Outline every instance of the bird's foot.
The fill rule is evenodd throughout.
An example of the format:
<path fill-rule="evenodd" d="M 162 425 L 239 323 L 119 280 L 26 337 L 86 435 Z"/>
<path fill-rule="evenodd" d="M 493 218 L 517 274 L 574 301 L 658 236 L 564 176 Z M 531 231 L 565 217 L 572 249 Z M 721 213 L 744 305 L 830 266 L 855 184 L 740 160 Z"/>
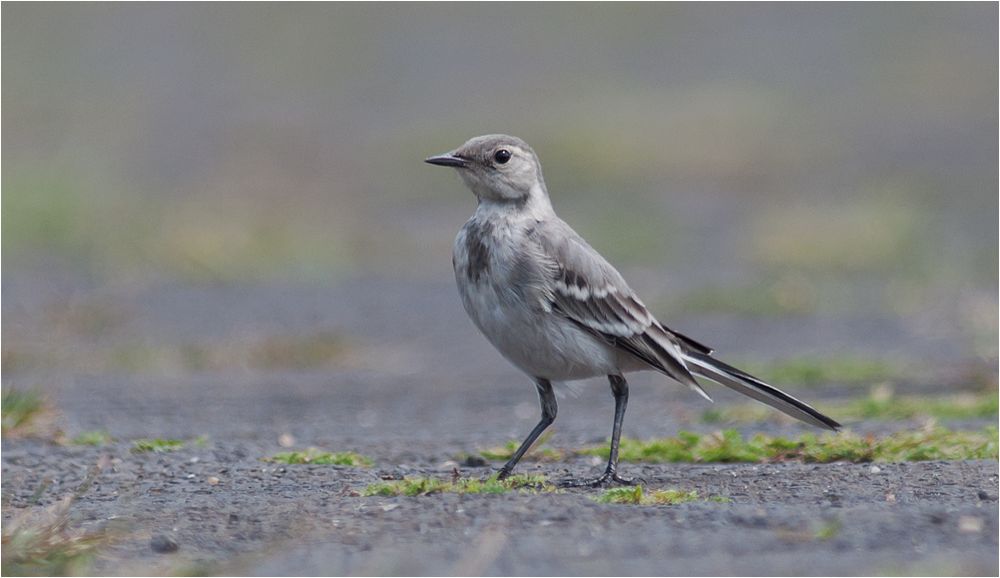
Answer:
<path fill-rule="evenodd" d="M 586 487 L 599 488 L 610 487 L 616 485 L 631 486 L 639 484 L 645 484 L 645 480 L 638 478 L 626 478 L 618 475 L 617 471 L 606 471 L 603 475 L 595 479 L 585 480 L 566 480 L 559 482 L 559 486 L 564 487 Z"/>

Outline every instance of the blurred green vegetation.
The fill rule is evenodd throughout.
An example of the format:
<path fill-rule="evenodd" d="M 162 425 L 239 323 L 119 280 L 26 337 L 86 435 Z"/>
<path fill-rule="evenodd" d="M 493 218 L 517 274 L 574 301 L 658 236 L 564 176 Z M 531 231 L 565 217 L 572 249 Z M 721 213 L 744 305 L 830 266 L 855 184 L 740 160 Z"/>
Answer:
<path fill-rule="evenodd" d="M 23 510 L 4 522 L 2 534 L 2 573 L 7 576 L 75 576 L 88 574 L 95 558 L 102 553 L 118 536 L 105 526 L 81 525 L 71 510 L 76 498 L 72 496 L 44 509 L 39 508 Z"/>
<path fill-rule="evenodd" d="M 626 488 L 615 488 L 606 490 L 594 498 L 597 503 L 612 504 L 655 505 L 676 505 L 696 501 L 700 499 L 698 492 L 693 490 L 687 491 L 672 489 L 646 491 L 642 485 Z M 708 498 L 713 501 L 722 501 L 718 498 Z"/>
<path fill-rule="evenodd" d="M 72 272 L 98 288 L 128 283 L 327 283 L 366 274 L 447 279 L 452 238 L 475 205 L 454 174 L 420 162 L 477 134 L 502 131 L 523 137 L 537 149 L 558 212 L 632 280 L 636 271 L 664 281 L 664 292 L 646 301 L 659 314 L 730 314 L 752 317 L 877 313 L 909 318 L 929 332 L 947 328 L 970 356 L 997 357 L 997 85 L 995 8 L 987 5 L 820 5 L 791 10 L 772 5 L 585 5 L 568 12 L 563 6 L 423 5 L 24 5 L 4 8 L 2 235 L 5 272 L 47 283 L 48 274 Z M 91 344 L 127 316 L 113 304 L 99 303 L 18 321 L 38 329 L 31 338 L 4 328 L 3 368 L 16 371 L 57 367 L 77 370 L 167 373 L 330 368 L 352 357 L 352 348 L 339 334 L 153 344 L 139 339 Z M 880 367 L 868 367 L 851 379 L 829 367 L 775 369 L 780 382 L 879 380 Z"/>
<path fill-rule="evenodd" d="M 321 465 L 336 465 L 354 467 L 369 467 L 373 465 L 373 461 L 368 457 L 352 452 L 337 452 L 333 453 L 314 448 L 309 448 L 303 451 L 282 452 L 264 460 L 264 461 L 294 465 L 308 464 Z"/>
<path fill-rule="evenodd" d="M 941 427 L 929 428 L 919 431 L 903 431 L 881 437 L 856 435 L 850 432 L 818 435 L 810 433 L 794 438 L 757 434 L 747 438 L 734 429 L 703 435 L 690 432 L 681 432 L 675 437 L 646 441 L 622 438 L 620 449 L 620 459 L 625 462 L 752 462 L 798 460 L 809 462 L 827 463 L 836 461 L 859 462 L 881 461 L 886 462 L 940 460 L 998 459 L 998 435 L 996 426 L 990 426 L 978 431 L 957 431 Z M 607 458 L 609 450 L 606 444 L 579 452 Z"/>
<path fill-rule="evenodd" d="M 620 266 L 653 265 L 676 262 L 678 246 L 677 241 L 683 233 L 683 225 L 657 208 L 655 200 L 645 197 L 638 191 L 628 195 L 628 202 L 622 202 L 622 194 L 608 195 L 593 194 L 586 199 L 586 204 L 579 202 L 571 204 L 568 211 L 560 211 L 561 215 L 594 247 L 611 262 Z"/>
<path fill-rule="evenodd" d="M 565 452 L 551 447 L 545 447 L 555 433 L 551 429 L 542 434 L 530 448 L 522 458 L 526 460 L 551 461 L 557 461 L 562 460 L 565 456 Z M 510 440 L 502 446 L 481 450 L 479 451 L 479 455 L 486 460 L 501 461 L 509 460 L 520 446 L 521 442 L 517 440 Z"/>
<path fill-rule="evenodd" d="M 103 315 L 111 312 L 95 307 L 92 311 L 83 307 L 78 318 L 62 318 L 60 322 L 72 325 L 77 329 L 67 333 L 51 332 L 43 342 L 17 342 L 5 344 L 3 351 L 3 366 L 6 371 L 17 372 L 37 371 L 44 368 L 109 373 L 176 375 L 233 371 L 305 371 L 330 368 L 358 362 L 361 349 L 339 334 L 324 331 L 297 334 L 242 334 L 222 339 L 201 339 L 179 342 L 143 340 L 119 340 L 112 343 L 81 343 L 80 339 L 98 337 L 110 321 L 95 322 L 89 315 Z M 86 324 L 82 329 L 77 322 Z"/>
<path fill-rule="evenodd" d="M 21 428 L 26 428 L 45 408 L 45 400 L 38 392 L 17 390 L 9 387 L 4 387 L 2 394 L 2 428 L 5 436 Z"/>
<path fill-rule="evenodd" d="M 957 420 L 998 419 L 998 395 L 996 391 L 967 392 L 945 395 L 895 395 L 890 388 L 876 387 L 867 395 L 844 401 L 825 401 L 819 404 L 823 412 L 842 422 L 852 422 L 864 420 L 888 421 L 914 419 Z M 794 420 L 767 407 L 759 404 L 745 404 L 725 408 L 706 410 L 702 415 L 702 422 L 731 424 L 742 423 L 757 423 L 771 418 L 789 422 Z"/>
<path fill-rule="evenodd" d="M 913 191 L 900 190 L 886 193 L 863 194 L 847 202 L 815 202 L 772 207 L 755 215 L 750 236 L 750 256 L 769 267 L 816 272 L 859 271 L 869 273 L 892 268 L 899 274 L 927 274 L 921 268 L 930 265 L 920 256 L 928 250 L 918 244 L 933 242 L 934 238 L 924 238 L 919 233 L 926 230 L 930 207 L 918 206 L 919 199 L 913 199 Z"/>
<path fill-rule="evenodd" d="M 68 176 L 59 178 L 42 171 L 23 171 L 16 167 L 13 176 L 4 175 L 3 240 L 15 268 L 40 256 L 55 257 L 72 268 L 101 278 L 117 279 L 156 274 L 194 280 L 232 280 L 265 279 L 288 275 L 304 278 L 334 272 L 347 265 L 349 257 L 338 249 L 344 244 L 338 232 L 326 229 L 326 223 L 312 223 L 310 218 L 296 214 L 297 210 L 273 206 L 271 202 L 258 202 L 235 198 L 222 204 L 216 199 L 165 199 L 146 194 L 129 194 Z"/>
<path fill-rule="evenodd" d="M 695 251 L 707 265 L 726 268 L 749 259 L 767 275 L 774 271 L 877 274 L 888 279 L 949 275 L 995 285 L 996 277 L 996 234 L 996 37 L 987 6 L 821 6 L 788 13 L 778 6 L 585 6 L 568 14 L 562 7 L 539 5 L 512 12 L 499 6 L 190 6 L 40 5 L 9 7 L 4 32 L 4 111 L 3 238 L 8 268 L 52 255 L 99 277 L 166 275 L 198 280 L 321 279 L 359 269 L 425 271 L 427 262 L 447 263 L 447 246 L 473 202 L 453 177 L 419 162 L 478 133 L 502 131 L 524 136 L 540 152 L 557 206 L 615 262 L 652 266 L 699 263 L 683 256 Z M 674 211 L 701 198 L 720 210 Z M 703 242 L 719 234 L 729 240 L 707 252 Z M 726 209 L 739 212 L 736 228 Z"/>
<path fill-rule="evenodd" d="M 763 363 L 748 360 L 741 367 L 766 381 L 789 386 L 811 386 L 823 384 L 869 384 L 887 380 L 896 380 L 910 376 L 902 365 L 883 358 L 869 358 L 850 356 L 828 357 L 805 357 L 779 360 Z"/>
<path fill-rule="evenodd" d="M 62 433 L 57 424 L 57 413 L 48 397 L 35 388 L 20 388 L 9 385 L 5 385 L 2 390 L 2 401 L 0 407 L 2 411 L 2 433 L 4 438 L 33 437 L 55 441 L 62 438 Z"/>
<path fill-rule="evenodd" d="M 99 431 L 91 431 L 83 432 L 71 439 L 69 443 L 73 445 L 79 445 L 102 446 L 111 444 L 114 440 L 108 432 L 101 430 Z"/>
<path fill-rule="evenodd" d="M 135 453 L 158 453 L 175 451 L 183 448 L 185 444 L 184 440 L 174 439 L 153 438 L 151 439 L 138 439 L 133 441 L 131 452 Z"/>
<path fill-rule="evenodd" d="M 360 496 L 422 496 L 441 493 L 472 494 L 500 494 L 512 491 L 536 493 L 553 493 L 559 490 L 542 475 L 531 475 L 523 474 L 513 475 L 500 481 L 495 474 L 485 479 L 457 478 L 448 481 L 427 477 L 417 477 L 372 483 L 361 491 Z"/>
<path fill-rule="evenodd" d="M 829 310 L 831 303 L 817 299 L 817 291 L 827 289 L 829 285 L 817 285 L 814 281 L 799 275 L 792 274 L 747 284 L 728 284 L 710 285 L 690 290 L 656 305 L 661 308 L 671 311 L 701 313 L 729 313 L 752 317 L 764 317 L 786 315 L 808 314 L 823 310 Z"/>

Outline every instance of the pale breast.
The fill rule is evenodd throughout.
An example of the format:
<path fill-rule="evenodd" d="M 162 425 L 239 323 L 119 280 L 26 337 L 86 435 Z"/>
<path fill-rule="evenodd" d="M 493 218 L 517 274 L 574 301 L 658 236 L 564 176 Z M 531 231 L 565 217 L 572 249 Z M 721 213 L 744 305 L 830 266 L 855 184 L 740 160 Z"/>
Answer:
<path fill-rule="evenodd" d="M 545 271 L 541 265 L 532 263 L 530 254 L 525 251 L 527 229 L 482 223 L 471 219 L 455 238 L 453 265 L 463 305 L 473 322 L 506 359 L 530 375 L 556 380 L 580 379 L 617 372 L 618 354 L 606 344 L 564 317 L 552 312 L 545 297 Z"/>

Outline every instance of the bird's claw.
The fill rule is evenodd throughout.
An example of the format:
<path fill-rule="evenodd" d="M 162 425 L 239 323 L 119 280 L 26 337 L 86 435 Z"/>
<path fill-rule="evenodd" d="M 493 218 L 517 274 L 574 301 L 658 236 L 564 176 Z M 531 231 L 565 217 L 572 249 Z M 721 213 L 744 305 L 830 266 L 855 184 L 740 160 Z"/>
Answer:
<path fill-rule="evenodd" d="M 639 484 L 645 485 L 647 483 L 641 478 L 626 478 L 613 471 L 609 471 L 596 479 L 584 480 L 564 480 L 558 484 L 562 487 L 588 487 L 597 488 L 610 487 L 615 485 L 632 486 Z"/>

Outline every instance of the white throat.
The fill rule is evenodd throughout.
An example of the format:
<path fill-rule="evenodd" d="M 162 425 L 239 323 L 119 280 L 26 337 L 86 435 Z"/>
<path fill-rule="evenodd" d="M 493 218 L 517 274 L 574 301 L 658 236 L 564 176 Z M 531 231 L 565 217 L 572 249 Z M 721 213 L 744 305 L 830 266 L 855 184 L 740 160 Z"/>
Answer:
<path fill-rule="evenodd" d="M 539 183 L 534 185 L 529 193 L 525 198 L 515 201 L 499 201 L 484 197 L 479 197 L 479 203 L 475 215 L 479 218 L 493 218 L 497 217 L 516 218 L 532 218 L 536 220 L 542 220 L 555 215 L 554 211 L 545 188 Z"/>

